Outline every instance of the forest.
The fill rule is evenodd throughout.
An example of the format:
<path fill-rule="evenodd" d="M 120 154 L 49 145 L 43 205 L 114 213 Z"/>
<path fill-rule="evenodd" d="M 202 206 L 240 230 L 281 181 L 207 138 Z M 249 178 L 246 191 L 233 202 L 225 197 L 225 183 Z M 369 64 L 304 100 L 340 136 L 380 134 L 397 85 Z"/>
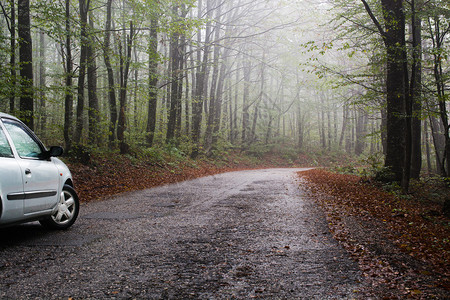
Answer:
<path fill-rule="evenodd" d="M 197 0 L 56 0 L 1 0 L 0 111 L 17 115 L 48 144 L 62 144 L 67 151 L 110 151 L 125 154 L 169 145 L 181 149 L 186 157 L 215 156 L 228 149 L 261 149 L 275 145 L 291 147 L 300 153 L 316 151 L 347 153 L 364 159 L 377 168 L 377 177 L 383 181 L 397 181 L 406 192 L 411 178 L 419 178 L 420 174 L 435 174 L 448 178 L 450 170 L 450 142 L 448 113 L 450 14 L 450 2 L 442 0 L 411 0 L 405 1 L 379 0 Z"/>

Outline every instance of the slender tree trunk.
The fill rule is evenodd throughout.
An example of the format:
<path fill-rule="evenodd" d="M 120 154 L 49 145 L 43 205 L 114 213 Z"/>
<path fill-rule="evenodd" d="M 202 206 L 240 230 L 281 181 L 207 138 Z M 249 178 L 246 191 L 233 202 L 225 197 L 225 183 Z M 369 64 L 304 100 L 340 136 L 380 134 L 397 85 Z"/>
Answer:
<path fill-rule="evenodd" d="M 444 143 L 444 154 L 442 160 L 442 164 L 440 168 L 443 176 L 447 176 L 450 172 L 450 126 L 448 120 L 447 108 L 446 103 L 445 86 L 443 70 L 442 63 L 443 58 L 441 52 L 443 45 L 445 33 L 441 33 L 440 28 L 440 22 L 436 16 L 435 21 L 435 30 L 434 37 L 432 37 L 433 45 L 436 50 L 434 53 L 434 74 L 438 101 L 439 113 L 443 127 Z"/>
<path fill-rule="evenodd" d="M 168 122 L 166 137 L 166 142 L 168 143 L 173 140 L 175 136 L 176 122 L 177 122 L 178 102 L 182 100 L 179 97 L 178 89 L 179 81 L 179 62 L 178 35 L 177 33 L 173 33 L 170 46 L 171 48 L 171 66 L 172 64 L 171 73 L 171 79 L 170 106 Z"/>
<path fill-rule="evenodd" d="M 256 133 L 256 129 L 257 121 L 259 114 L 259 104 L 264 101 L 265 79 L 265 58 L 266 54 L 264 49 L 263 52 L 261 65 L 261 69 L 260 73 L 261 75 L 260 86 L 260 90 L 258 100 L 255 104 L 253 120 L 251 130 L 250 141 L 248 142 L 253 142 L 257 140 Z"/>
<path fill-rule="evenodd" d="M 190 89 L 189 72 L 190 71 L 186 70 L 184 71 L 185 83 L 185 95 L 184 108 L 185 112 L 184 117 L 184 124 L 185 128 L 184 130 L 184 134 L 187 138 L 190 134 L 190 112 L 189 107 L 190 109 L 190 103 L 189 99 L 191 99 L 190 94 L 189 96 Z M 187 58 L 185 62 L 186 66 L 186 69 L 188 68 L 188 62 Z"/>
<path fill-rule="evenodd" d="M 81 39 L 80 60 L 78 82 L 78 86 L 77 93 L 78 97 L 77 104 L 77 109 L 76 128 L 74 136 L 74 141 L 77 145 L 81 142 L 81 138 L 83 129 L 84 116 L 85 86 L 85 82 L 88 46 L 89 40 L 88 41 L 87 23 L 87 19 L 89 8 L 90 0 L 79 0 L 80 15 L 81 29 Z"/>
<path fill-rule="evenodd" d="M 46 135 L 45 129 L 46 125 L 47 114 L 45 106 L 46 106 L 46 101 L 45 97 L 46 97 L 45 91 L 46 87 L 45 59 L 45 47 L 46 49 L 45 40 L 45 34 L 42 30 L 39 34 L 40 39 L 39 46 L 39 97 L 40 101 L 39 114 L 40 112 L 39 119 L 40 122 L 39 127 L 41 136 L 45 137 Z"/>
<path fill-rule="evenodd" d="M 373 155 L 375 152 L 376 141 L 375 136 L 375 122 L 373 119 L 370 123 L 370 130 L 371 134 L 370 145 L 369 151 L 370 155 Z"/>
<path fill-rule="evenodd" d="M 234 144 L 238 138 L 238 118 L 237 120 L 238 112 L 239 85 L 240 75 L 240 71 L 239 64 L 238 62 L 235 79 L 234 98 L 234 102 L 233 121 L 234 119 L 233 126 L 233 134 L 234 132 L 233 139 Z M 237 60 L 239 63 L 239 57 L 238 55 Z"/>
<path fill-rule="evenodd" d="M 10 26 L 10 64 L 11 72 L 10 70 L 11 76 L 11 88 L 9 105 L 10 113 L 14 113 L 15 109 L 16 87 L 17 82 L 16 65 L 16 17 L 15 0 L 9 0 L 10 4 L 11 13 Z"/>
<path fill-rule="evenodd" d="M 249 137 L 247 136 L 249 129 L 249 91 L 251 67 L 250 63 L 244 60 L 243 64 L 244 80 L 243 99 L 243 103 L 242 108 L 243 106 L 242 121 L 242 143 L 244 144 L 248 141 Z"/>
<path fill-rule="evenodd" d="M 171 36 L 170 49 L 171 73 L 171 80 L 170 107 L 169 114 L 166 137 L 166 143 L 171 142 L 174 138 L 176 134 L 177 121 L 179 112 L 179 103 L 181 103 L 181 96 L 179 93 L 180 75 L 180 71 L 181 67 L 180 64 L 181 60 L 180 55 L 180 34 L 177 32 L 173 32 Z M 172 8 L 172 10 L 174 15 L 178 16 L 179 12 L 179 8 L 176 6 Z"/>
<path fill-rule="evenodd" d="M 178 57 L 179 61 L 178 78 L 178 85 L 177 98 L 178 98 L 176 110 L 176 117 L 175 136 L 180 139 L 182 131 L 183 97 L 183 90 L 184 76 L 185 72 L 183 71 L 186 61 L 185 62 L 186 44 L 186 39 L 184 35 L 181 35 L 179 41 L 179 52 Z M 187 102 L 187 94 L 185 99 Z"/>
<path fill-rule="evenodd" d="M 87 70 L 88 92 L 88 99 L 89 109 L 88 113 L 89 127 L 89 143 L 92 145 L 99 145 L 99 140 L 98 129 L 100 120 L 99 115 L 99 104 L 97 94 L 97 73 L 96 54 L 94 48 L 94 42 L 93 37 L 89 34 L 90 43 L 89 41 L 87 52 Z M 92 14 L 89 17 L 89 29 L 92 30 L 94 29 L 93 17 Z"/>
<path fill-rule="evenodd" d="M 133 93 L 134 113 L 134 117 L 133 119 L 135 128 L 138 128 L 139 124 L 138 101 L 138 86 L 139 68 L 137 67 L 139 63 L 139 59 L 138 52 L 136 46 L 136 42 L 133 46 L 134 60 L 136 66 L 134 68 L 134 82 Z"/>
<path fill-rule="evenodd" d="M 219 72 L 220 45 L 217 42 L 214 47 L 213 54 L 213 65 L 211 82 L 211 86 L 209 100 L 209 110 L 208 114 L 207 125 L 205 133 L 205 147 L 206 153 L 210 152 L 212 146 L 213 132 L 216 110 L 216 92 L 218 80 Z M 216 25 L 214 29 L 214 41 L 218 41 L 220 36 L 221 24 L 221 19 L 220 21 L 221 13 L 221 9 L 222 5 L 220 5 L 216 11 Z"/>
<path fill-rule="evenodd" d="M 381 135 L 381 142 L 382 146 L 383 154 L 386 155 L 387 143 L 387 113 L 385 108 L 383 106 L 380 111 L 381 119 L 380 129 Z"/>
<path fill-rule="evenodd" d="M 192 137 L 193 125 L 193 118 L 194 118 L 193 114 L 195 102 L 194 98 L 195 96 L 195 89 L 197 85 L 196 78 L 196 68 L 193 67 L 200 63 L 200 61 L 195 61 L 195 56 L 194 54 L 199 51 L 194 51 L 194 47 L 191 43 L 190 47 L 191 57 L 190 55 L 190 60 L 192 71 L 186 71 L 191 73 L 191 87 L 190 96 L 191 94 L 190 101 L 190 112 L 191 112 L 189 116 L 189 134 L 188 136 Z"/>
<path fill-rule="evenodd" d="M 332 135 L 331 119 L 331 115 L 328 107 L 327 109 L 327 122 L 328 140 L 328 150 L 331 151 Z"/>
<path fill-rule="evenodd" d="M 21 79 L 20 82 L 21 86 L 20 105 L 20 116 L 24 123 L 33 130 L 34 128 L 33 87 L 33 75 L 32 52 L 32 45 L 30 19 L 30 4 L 29 0 L 18 0 L 18 27 L 19 47 L 20 69 L 20 75 Z"/>
<path fill-rule="evenodd" d="M 356 115 L 356 133 L 355 150 L 355 154 L 360 156 L 363 152 L 365 147 L 365 139 L 367 128 L 367 114 L 363 109 L 359 109 L 358 113 Z"/>
<path fill-rule="evenodd" d="M 116 125 L 118 116 L 117 111 L 115 85 L 114 72 L 112 68 L 110 56 L 111 49 L 110 48 L 111 23 L 112 21 L 112 0 L 107 0 L 107 10 L 104 42 L 103 44 L 104 60 L 107 71 L 108 83 L 108 98 L 110 119 L 109 128 L 109 147 L 112 148 L 114 147 L 114 143 L 116 139 Z"/>
<path fill-rule="evenodd" d="M 431 156 L 430 145 L 430 141 L 428 127 L 428 121 L 426 120 L 424 120 L 424 133 L 425 135 L 424 140 L 425 138 L 426 156 L 427 166 L 428 174 L 431 174 L 432 172 Z"/>
<path fill-rule="evenodd" d="M 303 149 L 304 143 L 304 138 L 303 125 L 303 121 L 301 108 L 300 101 L 298 104 L 297 118 L 298 126 L 297 124 L 298 130 L 298 149 L 301 150 Z"/>
<path fill-rule="evenodd" d="M 157 98 L 157 91 L 158 75 L 157 71 L 158 63 L 158 54 L 157 49 L 158 37 L 157 33 L 158 27 L 158 21 L 156 16 L 152 16 L 151 23 L 150 35 L 149 48 L 149 89 L 148 110 L 147 133 L 147 143 L 150 148 L 153 144 L 154 137 L 156 126 Z"/>
<path fill-rule="evenodd" d="M 70 150 L 72 143 L 72 131 L 73 109 L 73 94 L 72 87 L 73 69 L 73 65 L 71 49 L 71 28 L 70 5 L 70 0 L 65 0 L 65 18 L 66 40 L 65 48 L 66 52 L 66 73 L 65 84 L 66 88 L 65 99 L 64 127 L 64 136 L 65 146 L 67 150 Z"/>
<path fill-rule="evenodd" d="M 431 131 L 435 153 L 436 169 L 437 171 L 441 176 L 445 176 L 445 170 L 443 169 L 444 163 L 443 165 L 443 160 L 445 149 L 445 140 L 444 138 L 442 126 L 438 119 L 433 116 L 429 116 Z"/>
<path fill-rule="evenodd" d="M 221 122 L 222 114 L 222 108 L 224 93 L 225 76 L 227 72 L 227 59 L 229 54 L 229 50 L 228 48 L 224 50 L 223 57 L 224 57 L 221 63 L 221 69 L 220 67 L 218 82 L 215 105 L 216 105 L 215 111 L 214 128 L 213 127 L 212 143 L 213 147 L 217 145 L 218 140 Z"/>
<path fill-rule="evenodd" d="M 254 107 L 252 123 L 251 130 L 248 141 L 249 145 L 250 144 L 256 141 L 257 138 L 256 133 L 256 126 L 259 114 L 259 103 L 260 103 L 259 101 L 255 103 L 255 107 Z"/>
<path fill-rule="evenodd" d="M 210 49 L 210 44 L 211 22 L 208 21 L 206 26 L 203 55 L 203 57 L 201 60 L 201 49 L 198 50 L 197 55 L 197 60 L 202 62 L 197 68 L 196 75 L 196 82 L 195 95 L 193 98 L 193 123 L 192 138 L 194 145 L 191 155 L 194 159 L 199 154 L 200 146 L 201 125 L 203 116 L 202 112 L 203 108 L 205 83 L 207 82 L 206 77 L 208 60 Z M 206 0 L 207 5 L 206 9 L 207 13 L 207 19 L 209 20 L 211 17 L 211 0 Z M 200 0 L 198 2 L 198 14 L 200 18 L 202 14 L 202 1 Z M 197 41 L 200 46 L 202 33 L 199 31 L 197 37 Z"/>
<path fill-rule="evenodd" d="M 339 143 L 339 147 L 341 148 L 343 143 L 346 131 L 346 129 L 348 121 L 348 107 L 345 103 L 343 106 L 343 117 L 342 128 Z"/>
<path fill-rule="evenodd" d="M 333 105 L 333 115 L 334 125 L 333 123 L 334 129 L 334 133 L 333 142 L 335 146 L 337 145 L 338 131 L 338 110 L 336 105 Z"/>
<path fill-rule="evenodd" d="M 120 106 L 118 124 L 118 130 L 117 135 L 121 154 L 125 154 L 129 152 L 129 146 L 125 139 L 126 124 L 127 96 L 127 88 L 131 59 L 132 47 L 134 36 L 134 31 L 133 22 L 130 22 L 130 26 L 129 35 L 127 35 L 124 49 L 125 53 L 122 53 L 122 49 L 119 43 L 120 69 L 120 89 L 119 100 Z"/>
<path fill-rule="evenodd" d="M 320 136 L 321 144 L 323 149 L 326 149 L 326 142 L 325 123 L 325 118 L 324 105 L 325 107 L 324 100 L 324 95 L 320 95 L 320 100 L 321 104 L 320 109 L 320 119 L 319 117 L 320 123 L 320 128 L 321 128 L 320 132 Z"/>
<path fill-rule="evenodd" d="M 422 46 L 421 48 L 422 40 L 421 32 L 422 30 L 421 19 L 417 14 L 417 10 L 415 4 L 416 0 L 412 0 L 412 57 L 413 62 L 410 87 L 410 91 L 412 99 L 412 132 L 411 165 L 411 178 L 417 179 L 419 178 L 422 165 L 422 151 L 421 147 L 422 145 L 421 140 L 422 134 L 421 125 L 422 123 L 421 119 L 422 105 L 422 68 L 421 64 L 422 58 Z"/>

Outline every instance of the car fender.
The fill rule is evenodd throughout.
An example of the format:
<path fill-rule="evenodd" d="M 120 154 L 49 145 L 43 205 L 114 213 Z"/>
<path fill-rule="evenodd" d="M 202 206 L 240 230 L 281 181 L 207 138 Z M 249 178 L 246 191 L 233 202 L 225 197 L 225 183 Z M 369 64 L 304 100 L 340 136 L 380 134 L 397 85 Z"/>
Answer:
<path fill-rule="evenodd" d="M 63 188 L 64 184 L 65 184 L 68 182 L 72 183 L 73 180 L 72 177 L 71 173 L 68 167 L 58 158 L 52 157 L 51 159 L 55 164 L 58 170 L 60 176 L 59 177 L 59 187 L 58 191 L 61 192 Z"/>

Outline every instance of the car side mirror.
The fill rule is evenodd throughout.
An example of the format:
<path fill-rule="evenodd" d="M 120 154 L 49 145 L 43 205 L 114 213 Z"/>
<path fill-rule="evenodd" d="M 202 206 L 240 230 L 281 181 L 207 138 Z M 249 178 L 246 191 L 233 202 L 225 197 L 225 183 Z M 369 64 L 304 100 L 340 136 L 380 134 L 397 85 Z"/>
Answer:
<path fill-rule="evenodd" d="M 60 156 L 62 155 L 64 151 L 62 147 L 58 146 L 51 146 L 50 150 L 48 151 L 49 157 L 55 157 Z"/>

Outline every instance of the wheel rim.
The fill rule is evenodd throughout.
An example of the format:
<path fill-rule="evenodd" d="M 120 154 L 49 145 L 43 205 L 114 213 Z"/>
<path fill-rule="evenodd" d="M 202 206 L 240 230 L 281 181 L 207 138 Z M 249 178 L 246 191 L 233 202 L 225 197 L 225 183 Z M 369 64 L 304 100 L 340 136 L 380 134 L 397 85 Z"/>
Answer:
<path fill-rule="evenodd" d="M 74 199 L 72 194 L 70 192 L 63 190 L 61 193 L 59 201 L 55 211 L 52 215 L 52 218 L 54 222 L 60 225 L 63 225 L 71 221 L 74 215 L 76 208 L 76 203 Z"/>

